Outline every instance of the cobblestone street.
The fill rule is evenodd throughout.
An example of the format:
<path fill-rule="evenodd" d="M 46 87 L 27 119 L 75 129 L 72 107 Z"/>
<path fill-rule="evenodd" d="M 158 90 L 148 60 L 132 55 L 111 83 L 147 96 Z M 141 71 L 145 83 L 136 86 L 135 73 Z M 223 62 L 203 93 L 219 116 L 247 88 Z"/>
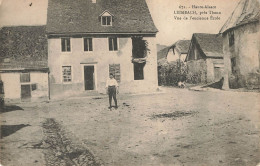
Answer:
<path fill-rule="evenodd" d="M 107 95 L 92 96 L 82 95 L 69 98 L 65 100 L 57 99 L 46 102 L 7 104 L 5 110 L 1 110 L 1 162 L 4 166 L 19 165 L 48 165 L 65 165 L 100 166 L 104 165 L 113 166 L 152 165 L 156 166 L 161 165 L 185 166 L 194 165 L 201 166 L 206 165 L 241 166 L 256 166 L 260 161 L 260 147 L 259 142 L 260 138 L 260 118 L 259 93 L 249 92 L 236 92 L 215 90 L 211 91 L 190 91 L 186 89 L 164 88 L 161 93 L 132 95 L 128 94 L 118 94 L 119 109 L 108 110 L 108 99 Z"/>

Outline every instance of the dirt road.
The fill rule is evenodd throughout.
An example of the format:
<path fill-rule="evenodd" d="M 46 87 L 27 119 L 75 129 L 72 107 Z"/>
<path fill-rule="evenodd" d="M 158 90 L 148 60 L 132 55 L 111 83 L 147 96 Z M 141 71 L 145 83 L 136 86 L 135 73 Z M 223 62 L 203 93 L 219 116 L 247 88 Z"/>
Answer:
<path fill-rule="evenodd" d="M 128 166 L 137 165 L 177 165 L 185 165 L 212 166 L 219 165 L 228 166 L 232 165 L 237 166 L 243 165 L 256 166 L 260 161 L 260 118 L 259 93 L 246 92 L 212 91 L 197 92 L 184 89 L 166 88 L 163 93 L 140 95 L 119 95 L 119 109 L 108 110 L 108 96 L 85 96 L 75 97 L 64 100 L 56 100 L 48 102 L 30 103 L 23 103 L 9 106 L 7 110 L 1 112 L 1 163 L 5 165 L 106 165 L 112 166 L 117 165 Z"/>

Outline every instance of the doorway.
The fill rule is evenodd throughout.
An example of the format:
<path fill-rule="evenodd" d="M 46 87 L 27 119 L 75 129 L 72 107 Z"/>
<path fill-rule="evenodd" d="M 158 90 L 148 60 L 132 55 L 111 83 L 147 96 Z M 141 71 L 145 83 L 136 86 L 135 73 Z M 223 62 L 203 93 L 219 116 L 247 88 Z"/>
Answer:
<path fill-rule="evenodd" d="M 23 101 L 27 101 L 31 99 L 31 86 L 29 85 L 21 85 L 21 100 Z"/>
<path fill-rule="evenodd" d="M 85 90 L 94 90 L 95 88 L 95 73 L 94 66 L 84 66 L 84 76 Z"/>

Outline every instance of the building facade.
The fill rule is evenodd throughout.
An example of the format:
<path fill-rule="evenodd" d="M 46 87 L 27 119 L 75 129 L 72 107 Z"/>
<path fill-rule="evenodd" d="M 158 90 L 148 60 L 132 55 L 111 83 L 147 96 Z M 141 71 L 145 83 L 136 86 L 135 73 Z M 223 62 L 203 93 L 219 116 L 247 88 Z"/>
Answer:
<path fill-rule="evenodd" d="M 224 64 L 223 59 L 222 42 L 222 37 L 215 34 L 204 34 L 201 33 L 197 34 L 193 34 L 187 57 L 186 56 L 187 68 L 187 80 L 188 82 L 196 84 L 201 83 L 205 84 L 206 83 L 212 83 L 220 80 L 223 76 Z"/>
<path fill-rule="evenodd" d="M 140 1 L 135 0 L 131 1 L 114 0 L 112 1 L 99 0 L 95 1 L 87 0 L 80 0 L 76 2 L 56 0 L 50 0 L 48 8 L 47 26 L 48 42 L 48 65 L 50 69 L 50 90 L 52 95 L 57 95 L 66 93 L 90 91 L 96 91 L 100 93 L 105 93 L 105 86 L 109 73 L 113 73 L 120 86 L 120 92 L 127 93 L 131 93 L 156 90 L 157 84 L 157 62 L 155 38 L 157 30 L 153 22 L 146 3 L 144 0 Z"/>
<path fill-rule="evenodd" d="M 47 38 L 45 34 L 46 26 L 17 26 L 15 27 L 3 27 L 0 31 L 0 79 L 2 83 L 2 88 L 4 95 L 5 100 L 28 101 L 38 100 L 40 99 L 44 100 L 48 100 L 49 96 L 49 91 L 48 78 L 49 70 L 47 64 Z"/>
<path fill-rule="evenodd" d="M 225 72 L 224 87 L 225 89 L 234 88 L 240 88 L 259 89 L 260 79 L 259 67 L 260 55 L 260 26 L 259 22 L 260 12 L 260 8 L 259 1 L 255 0 L 241 0 L 236 8 L 233 13 L 227 21 L 222 28 L 220 32 L 223 37 L 223 48 L 224 56 Z"/>

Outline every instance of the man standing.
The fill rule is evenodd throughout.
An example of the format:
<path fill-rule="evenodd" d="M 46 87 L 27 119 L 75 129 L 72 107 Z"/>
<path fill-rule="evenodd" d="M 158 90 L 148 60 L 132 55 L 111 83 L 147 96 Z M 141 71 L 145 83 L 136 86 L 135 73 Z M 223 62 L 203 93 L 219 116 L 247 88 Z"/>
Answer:
<path fill-rule="evenodd" d="M 115 104 L 115 108 L 117 109 L 118 108 L 117 103 L 116 94 L 120 93 L 119 92 L 119 87 L 117 82 L 114 78 L 114 75 L 111 73 L 110 72 L 109 78 L 106 83 L 106 90 L 109 96 L 109 109 L 113 108 L 112 107 L 111 102 L 112 104 L 112 96 Z"/>

